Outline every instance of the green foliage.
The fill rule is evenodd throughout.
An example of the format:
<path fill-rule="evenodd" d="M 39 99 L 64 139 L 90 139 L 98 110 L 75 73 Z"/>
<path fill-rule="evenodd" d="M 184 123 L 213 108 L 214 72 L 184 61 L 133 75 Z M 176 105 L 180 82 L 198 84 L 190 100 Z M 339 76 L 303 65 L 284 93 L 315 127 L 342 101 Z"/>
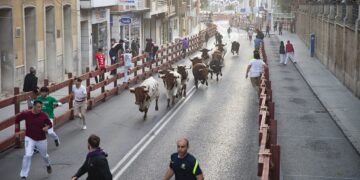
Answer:
<path fill-rule="evenodd" d="M 280 7 L 280 10 L 285 13 L 289 13 L 291 10 L 291 5 L 293 2 L 293 0 L 277 0 L 278 3 Z"/>
<path fill-rule="evenodd" d="M 207 9 L 209 5 L 209 0 L 202 0 L 200 1 L 201 5 L 201 9 Z"/>
<path fill-rule="evenodd" d="M 235 5 L 228 5 L 224 8 L 227 10 L 234 10 L 235 9 Z"/>

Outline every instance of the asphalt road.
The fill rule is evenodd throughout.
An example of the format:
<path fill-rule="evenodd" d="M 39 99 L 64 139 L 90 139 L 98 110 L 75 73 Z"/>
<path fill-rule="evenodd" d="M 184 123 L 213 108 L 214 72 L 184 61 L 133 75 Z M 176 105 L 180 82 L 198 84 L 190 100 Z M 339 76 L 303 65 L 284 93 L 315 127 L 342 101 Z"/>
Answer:
<path fill-rule="evenodd" d="M 55 129 L 61 139 L 61 146 L 56 148 L 53 142 L 49 139 L 49 153 L 53 166 L 53 171 L 52 175 L 47 175 L 42 160 L 38 154 L 34 155 L 30 172 L 28 179 L 39 179 L 60 180 L 69 179 L 74 174 L 84 161 L 87 151 L 87 137 L 91 134 L 97 134 L 102 138 L 101 145 L 109 154 L 108 159 L 115 179 L 134 180 L 157 180 L 162 178 L 168 166 L 170 155 L 176 151 L 175 141 L 180 137 L 187 137 L 190 141 L 190 152 L 198 159 L 206 179 L 218 179 L 251 180 L 256 179 L 257 168 L 258 138 L 257 124 L 258 110 L 256 94 L 251 86 L 250 81 L 245 79 L 245 69 L 253 51 L 248 40 L 247 42 L 245 32 L 233 32 L 230 40 L 237 40 L 241 43 L 240 56 L 234 56 L 230 54 L 230 42 L 226 32 L 227 22 L 218 23 L 220 32 L 224 35 L 224 42 L 227 42 L 228 53 L 225 57 L 225 66 L 223 70 L 223 75 L 218 82 L 209 79 L 209 87 L 203 85 L 195 90 L 191 72 L 188 84 L 188 96 L 180 100 L 171 109 L 167 109 L 164 88 L 161 88 L 161 96 L 159 102 L 159 111 L 154 111 L 154 104 L 151 104 L 147 120 L 142 120 L 143 114 L 139 112 L 137 107 L 134 103 L 134 95 L 127 91 L 110 99 L 87 113 L 87 130 L 81 130 L 81 126 L 77 120 L 65 124 Z M 1 179 L 9 180 L 18 179 L 24 150 L 20 149 L 0 154 L 0 169 Z M 179 64 L 189 64 L 190 60 L 182 60 Z M 213 47 L 214 38 L 210 40 L 209 47 Z"/>

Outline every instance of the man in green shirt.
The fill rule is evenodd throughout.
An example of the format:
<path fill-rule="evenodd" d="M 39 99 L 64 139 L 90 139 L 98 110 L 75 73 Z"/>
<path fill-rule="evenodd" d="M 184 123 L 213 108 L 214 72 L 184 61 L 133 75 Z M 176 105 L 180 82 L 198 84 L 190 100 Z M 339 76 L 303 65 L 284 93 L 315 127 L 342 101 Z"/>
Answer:
<path fill-rule="evenodd" d="M 36 100 L 38 100 L 42 102 L 43 103 L 42 110 L 44 112 L 47 114 L 51 122 L 53 123 L 54 117 L 54 107 L 57 106 L 61 106 L 61 103 L 55 98 L 51 96 L 49 96 L 49 89 L 46 87 L 42 87 L 40 90 L 40 96 L 38 96 Z M 56 146 L 58 147 L 60 143 L 57 135 L 54 131 L 53 127 L 49 129 L 48 128 L 48 132 L 49 136 L 53 138 Z"/>

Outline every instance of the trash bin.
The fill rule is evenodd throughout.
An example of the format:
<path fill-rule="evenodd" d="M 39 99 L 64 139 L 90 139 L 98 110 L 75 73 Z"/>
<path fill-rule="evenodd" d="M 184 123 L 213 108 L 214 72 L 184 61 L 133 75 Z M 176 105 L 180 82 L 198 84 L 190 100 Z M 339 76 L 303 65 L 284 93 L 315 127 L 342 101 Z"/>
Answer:
<path fill-rule="evenodd" d="M 313 57 L 314 57 L 315 51 L 315 33 L 311 33 L 310 36 L 310 56 Z"/>

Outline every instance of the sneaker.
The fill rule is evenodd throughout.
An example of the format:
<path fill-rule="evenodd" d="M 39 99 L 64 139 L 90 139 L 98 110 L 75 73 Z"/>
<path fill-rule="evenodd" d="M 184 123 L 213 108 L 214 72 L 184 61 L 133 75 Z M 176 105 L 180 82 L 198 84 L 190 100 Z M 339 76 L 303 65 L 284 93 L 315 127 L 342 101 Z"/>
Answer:
<path fill-rule="evenodd" d="M 22 179 L 26 180 L 26 177 L 21 177 L 22 180 L 24 180 Z"/>
<path fill-rule="evenodd" d="M 52 169 L 50 165 L 46 167 L 48 175 L 49 174 L 53 173 L 52 172 Z"/>
<path fill-rule="evenodd" d="M 54 140 L 56 147 L 58 147 L 60 143 L 58 139 Z"/>
<path fill-rule="evenodd" d="M 82 129 L 85 130 L 88 128 L 85 126 L 84 125 Z"/>

